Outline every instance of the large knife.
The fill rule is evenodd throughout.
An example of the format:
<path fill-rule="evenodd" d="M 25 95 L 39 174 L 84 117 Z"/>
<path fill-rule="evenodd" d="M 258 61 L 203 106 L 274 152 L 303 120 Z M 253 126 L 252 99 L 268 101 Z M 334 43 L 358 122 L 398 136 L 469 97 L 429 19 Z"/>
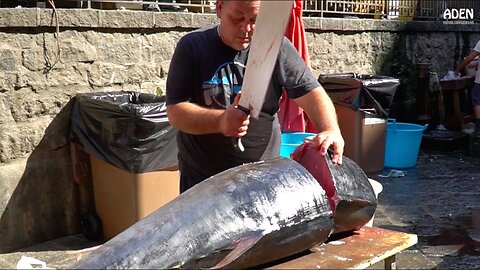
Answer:
<path fill-rule="evenodd" d="M 260 4 L 259 12 L 256 18 L 254 33 L 251 44 L 242 87 L 241 95 L 238 108 L 255 118 L 258 118 L 264 102 L 265 97 L 271 77 L 274 68 L 285 31 L 290 19 L 290 15 L 293 4 L 293 0 L 272 1 L 268 0 L 263 0 Z M 238 147 L 242 152 L 244 149 L 240 138 L 238 141 Z"/>

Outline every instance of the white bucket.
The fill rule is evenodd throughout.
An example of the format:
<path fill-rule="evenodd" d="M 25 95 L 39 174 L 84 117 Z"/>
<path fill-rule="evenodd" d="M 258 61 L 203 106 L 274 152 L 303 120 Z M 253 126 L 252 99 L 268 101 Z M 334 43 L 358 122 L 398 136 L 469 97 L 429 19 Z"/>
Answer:
<path fill-rule="evenodd" d="M 374 191 L 375 195 L 378 201 L 378 195 L 383 191 L 383 187 L 382 184 L 375 180 L 368 178 L 370 179 L 368 179 Z M 369 221 L 365 226 L 368 227 L 372 227 L 373 225 L 374 216 L 372 216 L 372 217 Z"/>

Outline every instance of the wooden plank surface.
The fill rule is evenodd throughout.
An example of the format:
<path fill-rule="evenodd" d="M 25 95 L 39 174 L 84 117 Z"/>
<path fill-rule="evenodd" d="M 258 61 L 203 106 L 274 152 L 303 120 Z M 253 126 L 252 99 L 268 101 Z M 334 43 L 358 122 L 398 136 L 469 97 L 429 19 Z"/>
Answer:
<path fill-rule="evenodd" d="M 365 227 L 347 236 L 318 246 L 311 249 L 309 254 L 269 267 L 269 269 L 363 269 L 387 258 L 403 250 L 416 244 L 418 240 L 416 234 L 412 234 L 371 227 Z"/>
<path fill-rule="evenodd" d="M 462 90 L 466 88 L 470 88 L 473 87 L 475 76 L 464 76 L 458 79 L 443 81 L 439 81 L 440 87 L 440 89 L 433 89 L 437 91 L 441 91 L 445 92 Z"/>

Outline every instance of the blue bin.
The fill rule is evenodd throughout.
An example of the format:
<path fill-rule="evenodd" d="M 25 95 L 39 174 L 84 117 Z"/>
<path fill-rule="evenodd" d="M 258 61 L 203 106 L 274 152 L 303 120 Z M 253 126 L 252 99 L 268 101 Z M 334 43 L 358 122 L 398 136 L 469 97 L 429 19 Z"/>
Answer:
<path fill-rule="evenodd" d="M 423 133 L 428 126 L 428 124 L 424 125 L 425 126 L 414 124 L 397 122 L 393 119 L 389 119 L 387 125 L 384 166 L 390 168 L 401 169 L 415 167 L 417 160 L 421 142 Z"/>
<path fill-rule="evenodd" d="M 280 156 L 288 158 L 290 158 L 290 154 L 294 152 L 297 147 L 303 143 L 304 138 L 316 135 L 315 133 L 294 132 L 292 133 L 282 133 L 281 141 L 282 140 L 280 151 Z"/>

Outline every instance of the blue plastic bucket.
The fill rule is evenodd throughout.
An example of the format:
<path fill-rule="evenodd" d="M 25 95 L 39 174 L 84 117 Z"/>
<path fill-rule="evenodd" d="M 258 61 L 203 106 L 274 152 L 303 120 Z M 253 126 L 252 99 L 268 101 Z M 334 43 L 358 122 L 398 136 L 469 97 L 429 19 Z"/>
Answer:
<path fill-rule="evenodd" d="M 292 133 L 282 133 L 281 139 L 282 141 L 280 149 L 280 156 L 290 158 L 290 154 L 294 152 L 297 147 L 302 144 L 304 139 L 307 137 L 317 135 L 314 133 L 294 132 Z"/>
<path fill-rule="evenodd" d="M 423 133 L 428 126 L 428 124 L 424 125 L 425 126 L 414 124 L 397 122 L 393 119 L 389 119 L 387 125 L 384 166 L 390 168 L 394 168 L 398 169 L 415 167 L 417 160 Z"/>

